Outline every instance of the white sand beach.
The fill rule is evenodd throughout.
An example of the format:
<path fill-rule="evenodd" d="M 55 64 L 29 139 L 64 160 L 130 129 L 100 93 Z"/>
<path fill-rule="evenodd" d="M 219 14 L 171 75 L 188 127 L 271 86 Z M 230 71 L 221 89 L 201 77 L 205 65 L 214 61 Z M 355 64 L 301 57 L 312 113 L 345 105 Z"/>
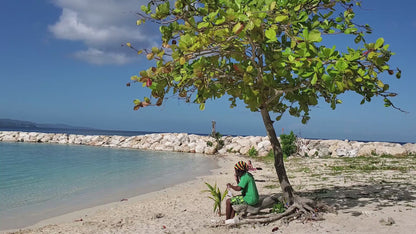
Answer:
<path fill-rule="evenodd" d="M 413 233 L 416 229 L 416 184 L 415 157 L 411 155 L 409 161 L 402 160 L 399 165 L 408 166 L 406 171 L 394 169 L 379 170 L 361 174 L 344 172 L 335 172 L 327 169 L 336 159 L 302 158 L 289 158 L 286 165 L 291 182 L 298 194 L 312 198 L 317 197 L 337 208 L 337 214 L 324 214 L 324 221 L 311 221 L 304 223 L 293 221 L 288 224 L 283 224 L 279 221 L 264 225 L 257 224 L 234 227 L 211 227 L 225 218 L 223 214 L 220 218 L 213 210 L 213 201 L 208 198 L 208 193 L 200 193 L 207 188 L 204 182 L 218 185 L 223 191 L 227 182 L 233 182 L 233 165 L 240 160 L 248 160 L 248 157 L 230 155 L 228 156 L 217 156 L 220 168 L 213 171 L 211 175 L 203 176 L 191 181 L 173 186 L 162 190 L 131 198 L 127 198 L 122 201 L 75 212 L 43 221 L 33 226 L 17 230 L 3 231 L 2 233 L 156 233 L 272 233 L 272 229 L 277 229 L 274 233 Z M 257 186 L 260 194 L 267 194 L 280 192 L 280 187 L 276 187 L 277 183 L 277 177 L 273 165 L 257 161 L 251 158 L 255 167 L 263 168 L 252 173 L 257 181 Z M 396 162 L 389 159 L 383 165 Z M 221 211 L 225 214 L 225 200 Z"/>

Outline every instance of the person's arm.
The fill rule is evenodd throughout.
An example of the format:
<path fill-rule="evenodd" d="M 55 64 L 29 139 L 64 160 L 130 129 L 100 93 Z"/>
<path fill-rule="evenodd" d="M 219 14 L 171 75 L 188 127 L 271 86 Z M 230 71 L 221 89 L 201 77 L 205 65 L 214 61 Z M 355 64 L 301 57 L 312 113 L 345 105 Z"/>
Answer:
<path fill-rule="evenodd" d="M 229 183 L 227 184 L 227 188 L 231 188 L 236 191 L 240 191 L 243 189 L 239 186 L 234 186 Z"/>

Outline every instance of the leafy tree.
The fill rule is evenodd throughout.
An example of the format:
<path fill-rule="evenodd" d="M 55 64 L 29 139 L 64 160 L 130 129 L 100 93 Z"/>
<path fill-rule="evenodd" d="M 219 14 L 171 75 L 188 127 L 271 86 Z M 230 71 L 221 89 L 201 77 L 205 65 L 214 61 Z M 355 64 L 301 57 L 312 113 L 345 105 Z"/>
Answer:
<path fill-rule="evenodd" d="M 142 71 L 136 76 L 131 77 L 132 82 L 139 82 L 151 89 L 151 97 L 146 97 L 143 101 L 135 100 L 135 110 L 150 105 L 160 106 L 167 94 L 176 94 L 187 102 L 195 102 L 203 111 L 206 100 L 227 97 L 233 108 L 237 105 L 237 99 L 242 100 L 248 109 L 261 114 L 274 154 L 276 172 L 287 203 L 294 205 L 299 203 L 287 176 L 284 165 L 282 149 L 277 139 L 271 113 L 278 122 L 285 112 L 300 118 L 304 124 L 309 120 L 310 108 L 325 100 L 334 110 L 341 102 L 339 95 L 347 91 L 355 92 L 363 97 L 361 104 L 369 102 L 376 96 L 384 98 L 385 106 L 395 107 L 389 99 L 397 94 L 389 92 L 389 85 L 384 83 L 381 74 L 395 74 L 398 79 L 402 72 L 398 69 L 393 70 L 388 63 L 392 53 L 382 37 L 373 42 L 368 42 L 364 36 L 372 31 L 369 25 L 359 25 L 354 22 L 356 8 L 360 6 L 360 2 L 352 0 L 183 0 L 166 1 L 153 0 L 142 6 L 137 25 L 150 22 L 160 26 L 161 46 L 140 50 L 128 43 L 126 45 L 146 55 L 147 59 L 156 61 L 154 66 Z M 346 47 L 341 50 L 331 45 L 331 38 L 340 33 L 346 41 L 350 39 L 355 48 Z"/>

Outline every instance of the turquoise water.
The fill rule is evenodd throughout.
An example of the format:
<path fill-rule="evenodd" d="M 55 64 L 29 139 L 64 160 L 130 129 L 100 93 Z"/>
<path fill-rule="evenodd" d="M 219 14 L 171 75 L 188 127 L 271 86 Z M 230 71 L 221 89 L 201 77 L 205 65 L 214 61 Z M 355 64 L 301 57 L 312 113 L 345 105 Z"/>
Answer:
<path fill-rule="evenodd" d="M 216 162 L 212 159 L 202 155 L 167 152 L 158 152 L 71 145 L 18 143 L 8 143 L 0 142 L 0 230 L 22 227 L 35 223 L 43 219 L 67 213 L 72 211 L 107 203 L 165 188 L 175 184 L 189 180 L 198 176 L 207 174 L 217 166 Z"/>

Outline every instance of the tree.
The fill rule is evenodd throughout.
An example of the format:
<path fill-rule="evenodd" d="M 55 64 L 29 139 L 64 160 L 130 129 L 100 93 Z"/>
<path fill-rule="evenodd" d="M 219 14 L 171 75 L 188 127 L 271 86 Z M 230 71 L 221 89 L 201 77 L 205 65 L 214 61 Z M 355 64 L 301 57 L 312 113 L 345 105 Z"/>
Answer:
<path fill-rule="evenodd" d="M 149 22 L 160 25 L 161 46 L 150 49 L 138 50 L 129 43 L 126 44 L 140 53 L 145 53 L 148 60 L 155 60 L 155 65 L 130 78 L 134 82 L 140 82 L 151 89 L 151 97 L 146 97 L 144 101 L 136 100 L 134 110 L 153 104 L 151 99 L 155 99 L 155 105 L 161 105 L 167 93 L 176 94 L 187 102 L 198 103 L 202 111 L 205 107 L 205 101 L 226 96 L 231 103 L 231 108 L 237 106 L 237 99 L 242 100 L 250 110 L 261 114 L 274 154 L 276 172 L 286 201 L 290 204 L 296 204 L 300 202 L 295 195 L 286 173 L 282 150 L 276 135 L 271 114 L 275 116 L 277 122 L 286 111 L 293 116 L 300 117 L 303 124 L 308 121 L 311 107 L 317 105 L 319 101 L 326 101 L 334 110 L 341 102 L 339 95 L 347 91 L 355 92 L 363 97 L 361 104 L 369 102 L 376 96 L 384 98 L 385 106 L 395 107 L 389 99 L 397 94 L 389 92 L 389 85 L 383 83 L 381 75 L 386 73 L 400 78 L 402 72 L 398 69 L 392 70 L 388 62 L 393 53 L 388 50 L 389 46 L 380 38 L 374 42 L 366 42 L 365 35 L 371 33 L 370 25 L 359 25 L 354 22 L 356 9 L 362 3 L 352 0 L 203 0 L 176 0 L 171 7 L 172 1 L 163 1 L 155 0 L 142 7 L 137 24 Z M 340 50 L 333 46 L 327 46 L 331 38 L 340 34 L 357 48 L 346 47 Z"/>

